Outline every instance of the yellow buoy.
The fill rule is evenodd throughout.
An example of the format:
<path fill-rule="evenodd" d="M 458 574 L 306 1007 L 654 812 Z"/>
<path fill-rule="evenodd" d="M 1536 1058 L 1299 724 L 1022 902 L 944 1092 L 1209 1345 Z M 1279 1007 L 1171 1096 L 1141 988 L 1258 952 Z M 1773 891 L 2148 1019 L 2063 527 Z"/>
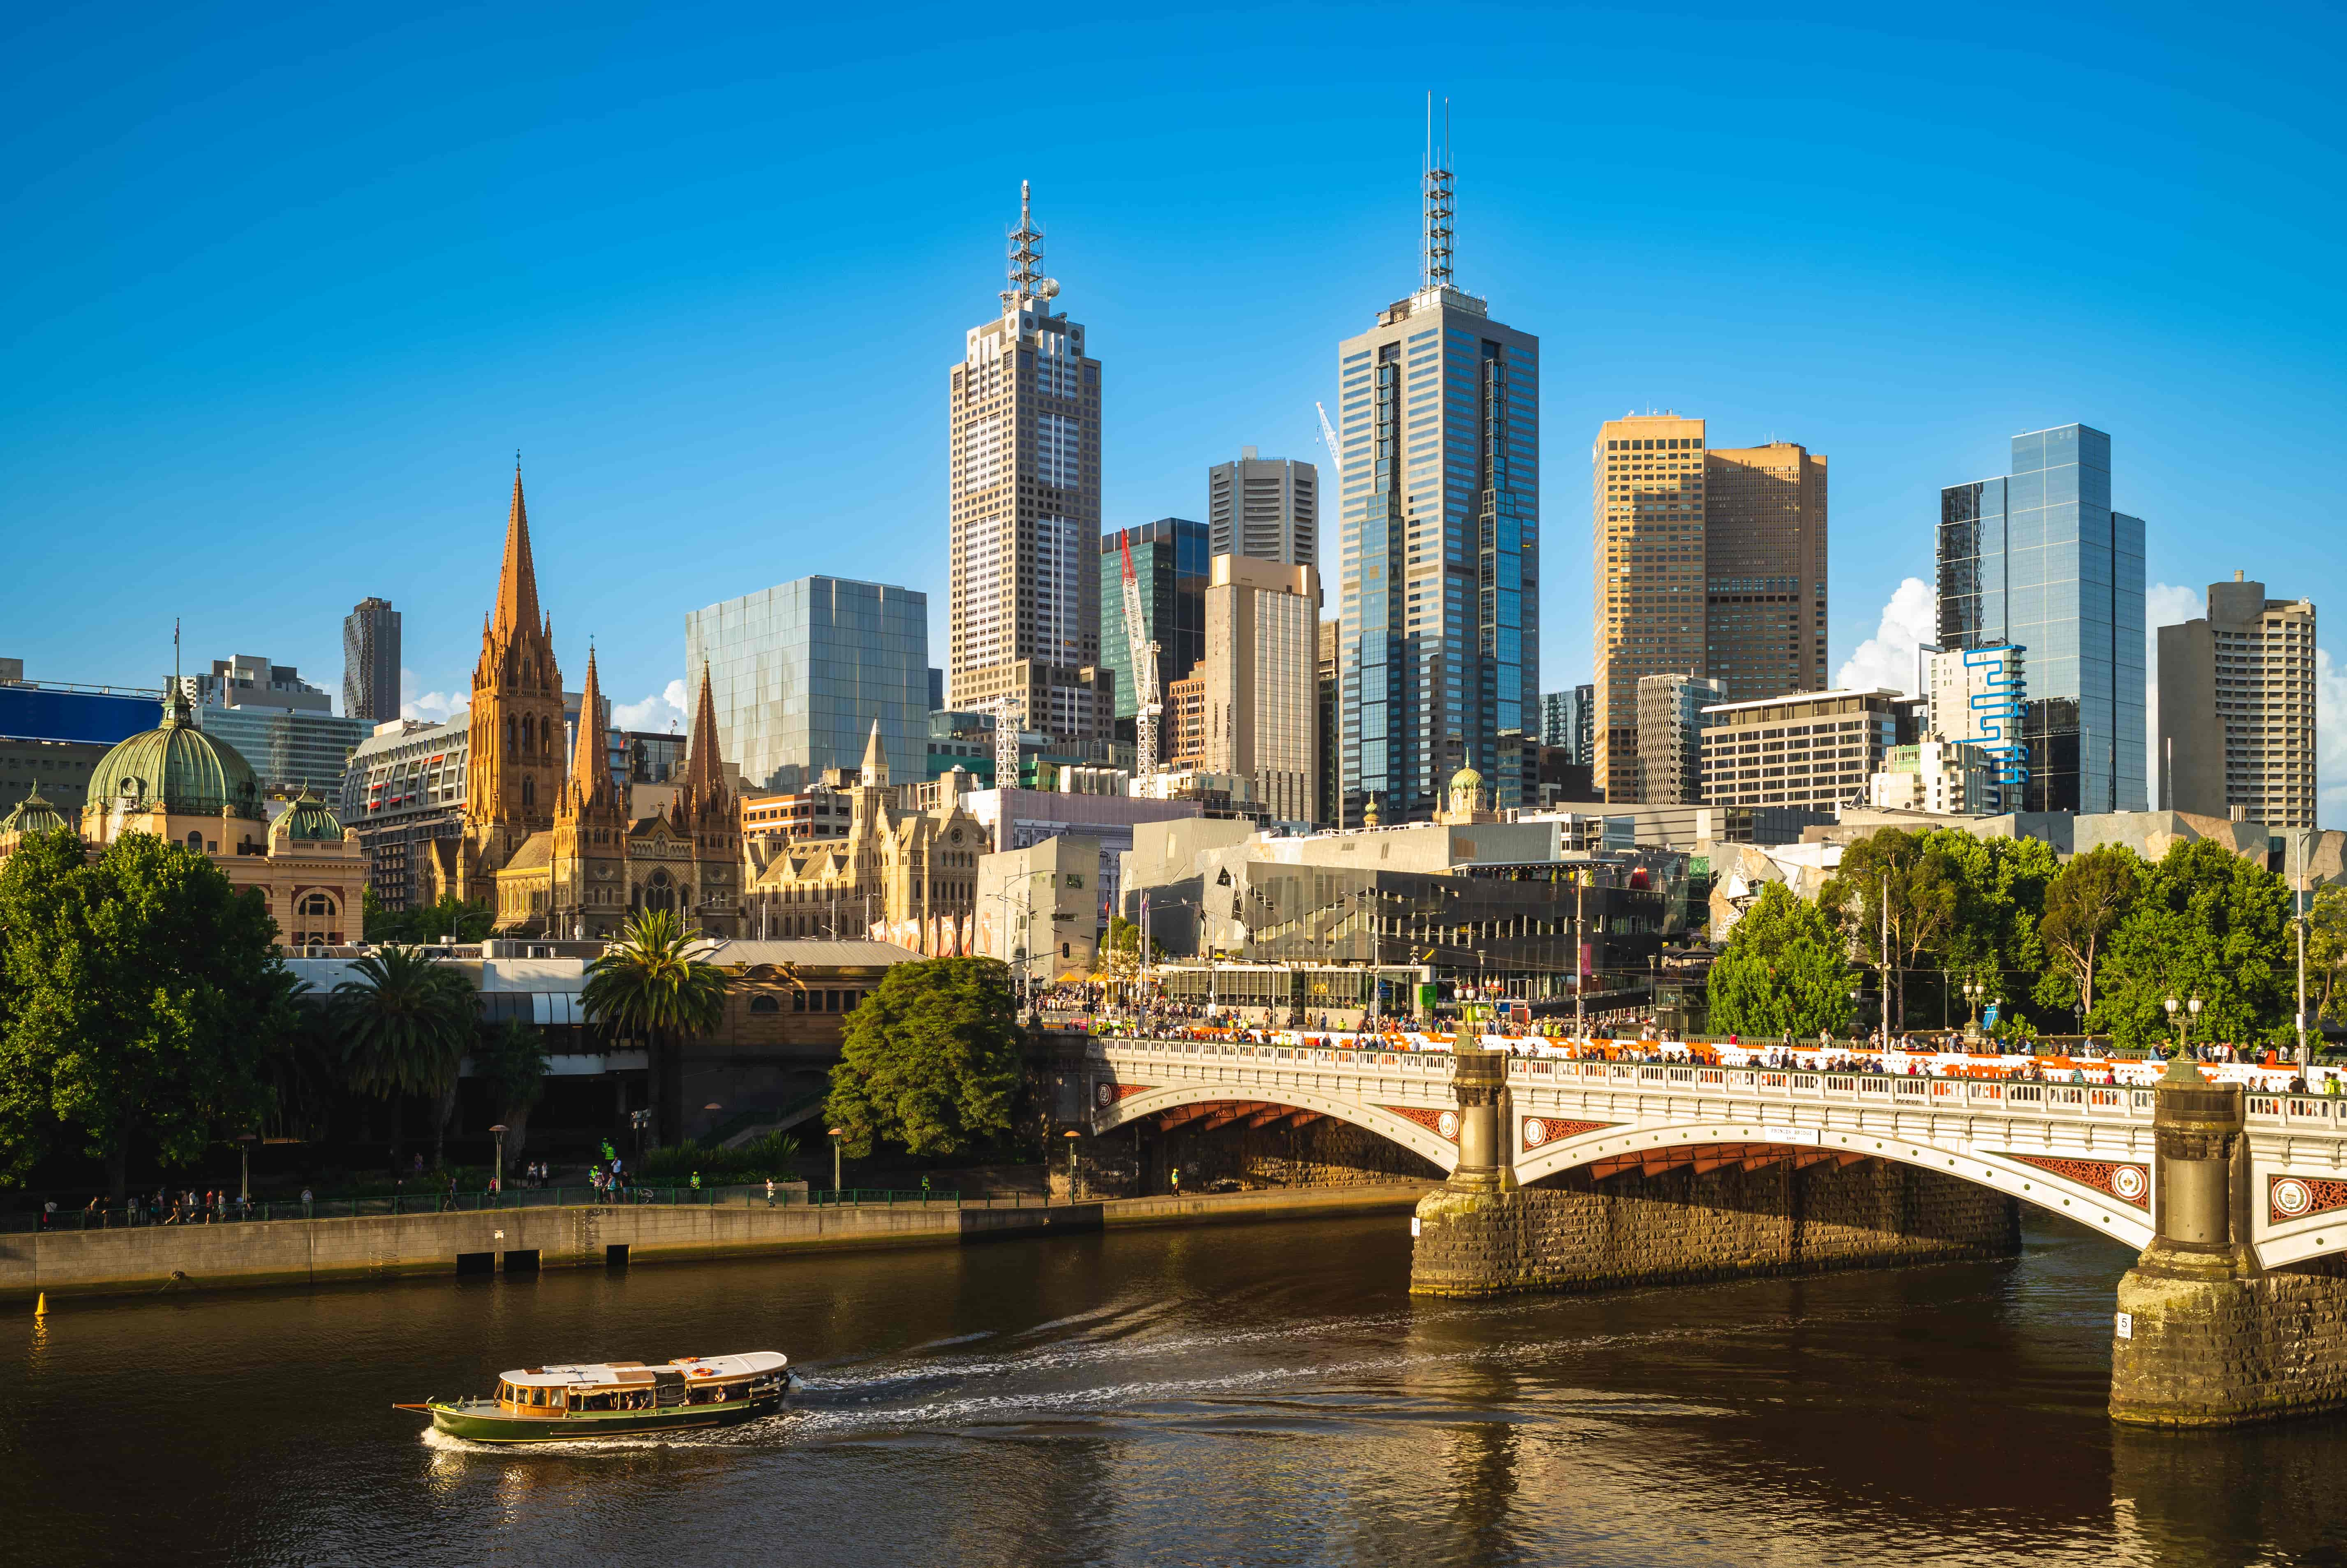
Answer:
<path fill-rule="evenodd" d="M 46 1316 L 46 1295 L 44 1291 L 36 1296 L 36 1317 L 40 1317 Z"/>

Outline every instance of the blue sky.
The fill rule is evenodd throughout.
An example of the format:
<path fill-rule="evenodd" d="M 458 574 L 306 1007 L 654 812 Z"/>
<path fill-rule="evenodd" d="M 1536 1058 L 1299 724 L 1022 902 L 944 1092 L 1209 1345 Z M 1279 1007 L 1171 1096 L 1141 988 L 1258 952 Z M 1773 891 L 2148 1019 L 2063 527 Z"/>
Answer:
<path fill-rule="evenodd" d="M 1901 580 L 1927 577 L 1939 486 L 2002 471 L 2009 435 L 2078 418 L 2113 434 L 2117 504 L 2147 518 L 2155 612 L 2236 568 L 2322 600 L 2342 511 L 2341 15 L 2311 7 L 1831 11 L 1290 5 L 1069 11 L 1029 30 L 979 7 L 566 6 L 453 10 L 26 7 L 0 19 L 0 510 L 15 569 L 0 588 L 0 648 L 41 680 L 153 682 L 181 615 L 191 658 L 262 652 L 338 686 L 340 615 L 370 592 L 404 610 L 411 700 L 463 690 L 491 592 L 514 449 L 524 452 L 544 596 L 572 680 L 593 634 L 613 697 L 651 719 L 682 667 L 686 610 L 815 571 L 928 589 L 940 655 L 945 526 L 944 378 L 966 329 L 990 311 L 1020 178 L 1034 179 L 1049 269 L 1104 365 L 1106 522 L 1201 515 L 1204 467 L 1241 446 L 1314 458 L 1338 339 L 1414 283 L 1421 94 L 1453 100 L 1460 282 L 1544 343 L 1544 684 L 1586 679 L 1591 661 L 1586 445 L 1598 421 L 1636 406 L 1706 415 L 1716 442 L 1799 439 L 1831 460 L 1834 666 L 1881 635 L 1897 662 Z M 2326 765 L 2326 798 L 2347 807 L 2347 765 Z"/>

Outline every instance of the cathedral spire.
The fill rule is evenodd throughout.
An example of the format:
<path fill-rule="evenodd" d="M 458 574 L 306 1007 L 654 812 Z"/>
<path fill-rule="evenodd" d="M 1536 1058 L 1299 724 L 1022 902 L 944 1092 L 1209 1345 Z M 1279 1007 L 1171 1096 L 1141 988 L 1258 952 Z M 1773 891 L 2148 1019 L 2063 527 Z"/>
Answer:
<path fill-rule="evenodd" d="M 508 640 L 519 629 L 538 630 L 541 617 L 535 578 L 521 476 L 518 458 L 493 627 L 500 641 Z"/>
<path fill-rule="evenodd" d="M 875 719 L 861 764 L 859 783 L 864 787 L 886 787 L 888 783 L 888 764 L 881 736 L 879 721 Z"/>
<path fill-rule="evenodd" d="M 686 785 L 697 803 L 704 804 L 721 798 L 725 787 L 709 663 L 705 659 L 691 733 L 686 770 Z"/>
<path fill-rule="evenodd" d="M 569 789 L 566 793 L 566 802 L 576 811 L 608 804 L 612 797 L 612 787 L 603 745 L 598 743 L 602 731 L 600 720 L 601 699 L 595 653 L 591 644 L 579 711 L 578 739 L 574 750 Z"/>

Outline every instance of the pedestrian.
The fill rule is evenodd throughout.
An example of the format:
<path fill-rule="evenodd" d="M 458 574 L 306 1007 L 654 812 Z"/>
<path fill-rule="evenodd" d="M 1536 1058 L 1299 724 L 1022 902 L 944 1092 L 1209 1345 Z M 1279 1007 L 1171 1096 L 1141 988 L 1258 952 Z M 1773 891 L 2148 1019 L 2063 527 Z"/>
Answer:
<path fill-rule="evenodd" d="M 776 1185 L 774 1177 L 768 1176 L 764 1182 L 766 1199 L 770 1207 L 774 1206 L 775 1196 Z"/>
<path fill-rule="evenodd" d="M 697 1194 L 701 1190 L 702 1183 L 699 1172 L 695 1170 L 691 1173 L 690 1179 L 690 1186 L 692 1191 Z"/>
<path fill-rule="evenodd" d="M 1173 1195 L 1180 1195 L 1180 1189 L 1181 1173 L 1177 1165 L 1170 1168 L 1169 1173 L 1171 1190 Z"/>

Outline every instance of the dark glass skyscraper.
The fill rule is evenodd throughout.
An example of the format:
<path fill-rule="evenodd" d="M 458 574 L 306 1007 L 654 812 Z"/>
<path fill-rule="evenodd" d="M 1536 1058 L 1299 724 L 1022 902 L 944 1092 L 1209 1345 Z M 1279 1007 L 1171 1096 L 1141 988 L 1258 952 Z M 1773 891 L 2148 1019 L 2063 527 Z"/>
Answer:
<path fill-rule="evenodd" d="M 377 724 L 401 717 L 401 617 L 388 600 L 371 596 L 360 601 L 344 620 L 343 715 Z"/>
<path fill-rule="evenodd" d="M 1101 664 L 1115 671 L 1114 717 L 1130 723 L 1139 712 L 1133 662 L 1127 636 L 1122 586 L 1124 547 L 1129 545 L 1140 592 L 1146 636 L 1159 643 L 1159 675 L 1162 689 L 1194 673 L 1204 652 L 1205 598 L 1211 569 L 1210 529 L 1205 523 L 1171 517 L 1104 535 L 1100 549 Z"/>
<path fill-rule="evenodd" d="M 1944 488 L 1938 541 L 1938 635 L 1945 649 L 1972 649 L 2012 642 L 2028 649 L 2027 700 L 2021 721 L 2029 769 L 2022 810 L 2099 812 L 2147 809 L 2144 522 L 2112 509 L 2109 436 L 2079 424 L 2014 436 L 2009 476 Z"/>

